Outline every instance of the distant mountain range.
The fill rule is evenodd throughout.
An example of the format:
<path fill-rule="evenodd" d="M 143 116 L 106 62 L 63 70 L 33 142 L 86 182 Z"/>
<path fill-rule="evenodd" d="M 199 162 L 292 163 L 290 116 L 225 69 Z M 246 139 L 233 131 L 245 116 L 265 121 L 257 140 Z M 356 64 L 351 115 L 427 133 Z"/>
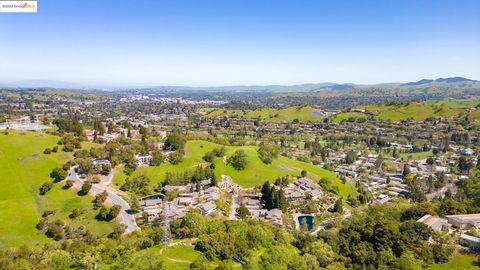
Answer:
<path fill-rule="evenodd" d="M 100 90 L 118 90 L 141 89 L 146 89 L 154 91 L 208 91 L 221 92 L 230 91 L 234 92 L 259 91 L 283 92 L 342 91 L 361 88 L 375 87 L 382 88 L 411 88 L 435 86 L 468 87 L 480 87 L 480 81 L 469 79 L 462 77 L 449 77 L 447 78 L 439 78 L 434 80 L 430 79 L 422 79 L 416 82 L 400 83 L 393 83 L 371 84 L 370 85 L 349 83 L 341 84 L 328 82 L 320 83 L 313 83 L 294 85 L 249 85 L 209 87 L 170 86 L 104 86 L 86 85 L 75 83 L 45 80 L 28 80 L 5 83 L 0 83 L 0 87 L 9 88 L 45 88 L 68 89 L 91 90 L 95 89 Z"/>
<path fill-rule="evenodd" d="M 479 81 L 469 79 L 462 77 L 451 77 L 447 78 L 439 78 L 435 80 L 427 79 L 423 79 L 416 82 L 411 82 L 399 85 L 402 86 L 416 86 L 434 83 L 448 83 L 446 84 L 455 83 L 473 82 L 477 82 Z"/>

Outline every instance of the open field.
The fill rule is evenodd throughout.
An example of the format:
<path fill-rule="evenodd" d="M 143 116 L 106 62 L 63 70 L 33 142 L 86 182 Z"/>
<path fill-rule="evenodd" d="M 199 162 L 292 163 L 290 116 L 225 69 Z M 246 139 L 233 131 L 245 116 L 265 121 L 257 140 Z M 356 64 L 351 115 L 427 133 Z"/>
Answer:
<path fill-rule="evenodd" d="M 62 190 L 60 184 L 55 184 L 51 191 L 44 196 L 39 196 L 39 186 L 46 181 L 51 181 L 49 175 L 52 169 L 59 166 L 71 158 L 71 153 L 60 152 L 49 155 L 42 154 L 44 149 L 56 145 L 58 137 L 42 133 L 10 131 L 8 135 L 0 134 L 0 183 L 2 187 L 0 191 L 0 246 L 7 246 L 41 242 L 49 240 L 43 234 L 39 233 L 35 227 L 44 210 L 53 210 L 57 212 L 51 219 L 67 219 L 73 208 L 82 208 L 87 212 L 73 221 L 68 222 L 75 224 L 85 224 L 95 234 L 105 234 L 111 230 L 111 224 L 98 222 L 93 219 L 94 214 L 91 204 L 92 197 L 79 197 L 74 190 Z"/>
<path fill-rule="evenodd" d="M 222 173 L 231 176 L 235 182 L 245 187 L 251 187 L 262 184 L 265 181 L 273 182 L 276 178 L 287 175 L 299 176 L 302 169 L 306 170 L 309 178 L 319 181 L 322 177 L 329 179 L 333 185 L 338 186 L 341 195 L 346 199 L 349 193 L 355 193 L 355 189 L 353 183 L 343 184 L 336 174 L 332 172 L 309 163 L 306 163 L 280 156 L 270 164 L 264 164 L 257 155 L 257 146 L 226 146 L 227 150 L 227 157 L 231 155 L 238 149 L 242 149 L 246 152 L 249 162 L 245 170 L 238 171 L 232 167 L 227 165 L 224 159 L 220 158 L 215 158 L 214 163 L 216 167 L 215 170 L 217 177 L 220 181 Z M 219 145 L 205 141 L 187 141 L 184 160 L 181 164 L 175 165 L 168 163 L 155 167 L 138 167 L 133 176 L 138 175 L 145 174 L 151 181 L 152 186 L 164 181 L 166 172 L 182 172 L 189 168 L 193 169 L 200 164 L 208 165 L 202 158 L 205 153 L 212 150 Z M 122 185 L 127 176 L 123 172 L 114 177 L 114 183 L 118 186 Z"/>
<path fill-rule="evenodd" d="M 296 119 L 304 122 L 308 121 L 312 122 L 321 121 L 322 117 L 318 114 L 316 114 L 318 110 L 309 106 L 292 106 L 294 107 L 283 108 L 285 109 L 265 108 L 261 108 L 253 110 L 230 110 L 218 109 L 206 108 L 200 110 L 206 113 L 206 117 L 219 117 L 223 116 L 234 117 L 238 117 L 251 119 L 255 119 L 257 118 L 265 121 L 276 122 L 281 122 L 286 121 L 290 122 Z"/>
<path fill-rule="evenodd" d="M 475 256 L 470 254 L 466 254 L 456 253 L 449 263 L 432 265 L 429 269 L 432 270 L 471 270 L 480 269 L 480 266 L 474 264 L 477 260 Z"/>
<path fill-rule="evenodd" d="M 432 151 L 429 151 L 425 152 L 408 153 L 404 153 L 400 154 L 400 157 L 407 160 L 420 160 L 425 159 L 429 157 L 433 156 L 433 152 Z"/>

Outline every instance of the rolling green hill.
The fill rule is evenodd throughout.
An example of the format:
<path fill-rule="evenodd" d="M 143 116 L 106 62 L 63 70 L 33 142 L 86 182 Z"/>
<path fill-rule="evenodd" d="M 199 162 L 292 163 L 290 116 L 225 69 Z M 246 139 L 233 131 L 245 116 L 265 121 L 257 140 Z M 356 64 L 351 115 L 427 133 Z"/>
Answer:
<path fill-rule="evenodd" d="M 49 240 L 43 234 L 38 232 L 35 227 L 45 210 L 53 210 L 57 212 L 50 219 L 54 220 L 59 219 L 66 220 L 73 225 L 84 225 L 96 235 L 101 235 L 111 232 L 112 224 L 99 222 L 94 219 L 96 213 L 91 206 L 92 197 L 79 197 L 74 190 L 62 190 L 61 184 L 57 184 L 44 196 L 39 196 L 39 187 L 46 181 L 51 181 L 49 174 L 53 168 L 58 167 L 71 158 L 71 153 L 60 152 L 47 155 L 43 154 L 44 149 L 56 145 L 58 137 L 42 133 L 13 131 L 9 130 L 8 135 L 0 134 L 0 183 L 1 187 L 0 192 L 0 246 L 16 246 L 24 244 L 44 242 Z M 74 208 L 81 208 L 85 210 L 85 214 L 71 221 L 68 216 Z"/>
<path fill-rule="evenodd" d="M 333 185 L 338 186 L 341 195 L 346 199 L 348 194 L 356 192 L 353 183 L 343 184 L 339 178 L 332 172 L 321 168 L 310 163 L 306 163 L 280 156 L 270 164 L 264 164 L 257 155 L 257 146 L 226 146 L 227 150 L 227 157 L 231 155 L 238 149 L 242 149 L 246 152 L 249 162 L 245 170 L 239 171 L 226 164 L 225 159 L 219 158 L 215 158 L 214 162 L 216 166 L 215 171 L 218 179 L 220 180 L 222 173 L 231 176 L 235 182 L 245 187 L 251 187 L 262 184 L 265 181 L 273 182 L 276 178 L 287 175 L 299 176 L 302 170 L 308 171 L 308 177 L 314 180 L 319 180 L 322 178 L 326 178 L 331 181 Z M 152 186 L 164 181 L 166 172 L 183 172 L 188 168 L 193 169 L 200 164 L 208 165 L 202 158 L 205 153 L 212 150 L 219 145 L 205 141 L 188 141 L 186 145 L 185 157 L 182 163 L 177 165 L 173 165 L 169 163 L 154 167 L 140 167 L 134 172 L 133 176 L 145 174 L 151 181 Z M 127 177 L 123 172 L 114 177 L 114 182 L 117 186 L 121 186 Z"/>
<path fill-rule="evenodd" d="M 476 107 L 479 103 L 477 100 L 465 100 L 446 99 L 442 100 L 431 100 L 424 102 L 394 103 L 390 104 L 387 103 L 356 107 L 359 109 L 363 109 L 373 114 L 376 120 L 400 121 L 410 119 L 421 121 L 431 117 L 441 118 L 448 118 L 456 116 L 462 113 L 467 109 Z M 356 112 L 347 112 L 335 115 L 331 117 L 331 120 L 338 123 L 345 119 L 354 118 L 354 119 L 363 118 L 369 118 L 368 114 Z M 477 119 L 476 111 L 471 113 L 473 120 Z"/>
<path fill-rule="evenodd" d="M 205 117 L 219 117 L 223 116 L 244 118 L 251 119 L 260 119 L 266 121 L 275 122 L 292 121 L 296 119 L 303 122 L 309 121 L 312 122 L 321 121 L 322 117 L 318 114 L 316 114 L 318 110 L 309 106 L 293 106 L 286 108 L 281 109 L 269 108 L 261 108 L 253 110 L 230 110 L 218 109 L 206 108 L 199 110 L 206 113 Z"/>

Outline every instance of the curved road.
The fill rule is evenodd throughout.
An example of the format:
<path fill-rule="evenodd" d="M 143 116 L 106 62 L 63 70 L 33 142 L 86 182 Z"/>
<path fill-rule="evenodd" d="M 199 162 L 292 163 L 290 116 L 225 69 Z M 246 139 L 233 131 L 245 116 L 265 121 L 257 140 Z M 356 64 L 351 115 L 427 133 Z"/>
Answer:
<path fill-rule="evenodd" d="M 140 229 L 136 223 L 134 215 L 131 212 L 129 204 L 118 195 L 115 193 L 115 189 L 111 188 L 105 186 L 101 184 L 93 184 L 91 191 L 95 195 L 106 191 L 108 195 L 108 199 L 114 204 L 121 206 L 121 213 L 120 211 L 122 223 L 127 226 L 126 231 L 128 232 L 132 232 Z M 77 186 L 81 188 L 81 187 L 85 181 L 81 179 L 75 171 L 77 167 L 76 165 L 70 169 L 69 174 L 69 178 L 73 180 Z"/>

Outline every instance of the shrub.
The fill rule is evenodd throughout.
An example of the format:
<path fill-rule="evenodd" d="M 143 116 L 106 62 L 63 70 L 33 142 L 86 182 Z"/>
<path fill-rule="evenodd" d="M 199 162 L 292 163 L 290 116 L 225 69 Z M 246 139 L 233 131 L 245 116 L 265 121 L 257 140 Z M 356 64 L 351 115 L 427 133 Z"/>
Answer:
<path fill-rule="evenodd" d="M 49 191 L 50 191 L 53 186 L 53 183 L 49 182 L 46 182 L 42 184 L 40 188 L 40 195 L 44 195 Z"/>

